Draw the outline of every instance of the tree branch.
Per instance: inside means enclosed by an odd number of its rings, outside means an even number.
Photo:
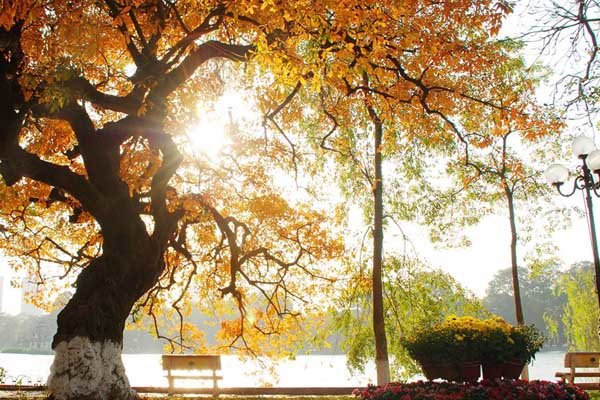
[[[241,62],[246,61],[249,54],[255,47],[252,45],[236,45],[224,43],[215,40],[211,40],[201,44],[193,51],[174,69],[165,75],[154,89],[150,93],[148,97],[154,102],[159,103],[184,82],[196,71],[196,69],[207,61],[216,58],[223,58],[228,60]]]
[[[65,82],[65,87],[70,89],[80,98],[90,101],[95,105],[106,109],[121,112],[127,114],[136,114],[142,103],[145,89],[141,87],[135,87],[127,96],[118,96],[106,94],[99,91],[86,79],[82,77],[78,77],[69,80]]]

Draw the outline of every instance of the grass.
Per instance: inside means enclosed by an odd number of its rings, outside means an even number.
[[[593,400],[600,400],[600,391],[588,391],[586,392],[590,395],[590,399]]]

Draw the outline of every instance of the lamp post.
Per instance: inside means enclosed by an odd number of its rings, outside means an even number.
[[[572,149],[575,156],[581,160],[581,165],[576,168],[577,175],[573,183],[573,187],[571,191],[563,192],[562,187],[569,177],[569,170],[564,166],[560,164],[553,164],[545,171],[545,176],[549,183],[556,187],[560,195],[564,197],[570,197],[578,190],[584,191],[591,242],[594,260],[595,280],[598,303],[600,308],[600,260],[593,211],[592,198],[591,194],[594,193],[596,197],[600,197],[600,150],[597,150],[592,139],[588,137],[578,137],[573,142]],[[594,181],[594,174],[599,176]]]

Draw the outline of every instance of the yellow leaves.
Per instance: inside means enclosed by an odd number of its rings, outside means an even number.
[[[260,221],[268,219],[277,219],[284,218],[290,209],[287,203],[283,198],[273,194],[269,196],[262,196],[254,198],[248,205],[248,209]]]
[[[227,320],[221,321],[221,324],[219,334],[219,339],[226,342],[230,342],[238,337],[242,334],[242,319],[237,319],[235,320]]]
[[[523,180],[526,176],[524,167],[522,161],[515,159],[511,158],[507,160],[506,159],[505,163],[507,171],[513,178],[517,177]]]
[[[248,5],[245,9],[245,13],[248,15],[254,15],[258,9],[260,7],[256,4],[250,4],[252,5]],[[235,14],[234,14],[236,18],[238,17],[237,13]]]
[[[150,185],[151,180],[161,165],[162,159],[159,153],[155,150],[151,149],[146,141],[139,138],[134,138],[125,143],[122,147],[123,155],[120,166],[120,173],[123,180],[129,185],[131,194],[137,193]]]
[[[222,319],[217,337],[219,344],[227,346],[231,345],[247,347],[248,351],[259,351],[261,355],[276,359],[294,354],[300,349],[309,350],[314,347],[325,345],[325,337],[321,337],[318,333],[323,331],[326,320],[326,311],[308,308],[298,315],[283,314],[279,315],[273,307],[263,306],[263,302],[259,299],[254,298],[245,315],[234,319]]]
[[[364,293],[366,294],[371,292],[373,285],[373,281],[370,276],[363,274],[355,275],[351,277],[348,283],[348,290],[356,290],[360,293]]]
[[[0,26],[9,31],[17,21],[25,18],[29,14],[34,17],[42,7],[39,6],[35,0],[0,0]],[[38,7],[38,11],[34,9]]]
[[[401,43],[403,46],[409,49],[420,44],[421,40],[421,37],[418,32],[412,31],[408,31],[403,35]]]
[[[285,11],[284,9],[283,16],[284,20],[287,22],[293,21],[294,18],[290,12],[286,9]]]
[[[270,0],[263,0],[261,3],[260,10],[264,10],[268,8],[269,8],[272,10],[274,9],[275,5],[274,1]]]
[[[198,213],[204,210],[203,204],[201,202],[196,199],[192,197],[184,197],[183,201],[181,203],[182,208],[187,212],[196,213]]]
[[[130,0],[134,7],[139,7],[144,4],[145,0]]]
[[[2,0],[0,3],[0,9],[3,11],[0,11],[0,25],[8,30],[12,27],[15,21],[17,10],[16,4],[12,1],[10,2],[6,0]]]
[[[471,142],[475,148],[485,148],[489,146],[493,143],[493,139],[490,137],[486,136],[480,137],[472,138]],[[503,132],[496,133],[493,130],[492,135],[499,136],[503,134]]]
[[[327,77],[332,78],[340,79],[340,80],[346,77],[348,72],[348,71],[346,67],[343,63],[340,63],[336,62],[328,67],[327,72]]]
[[[471,184],[475,181],[477,177],[474,175],[464,175],[460,178],[463,189],[464,188],[469,188]]]
[[[208,346],[205,334],[203,330],[195,324],[188,322],[184,322],[182,326],[182,333],[190,342],[194,344],[194,353],[205,353]]]
[[[76,143],[76,138],[69,124],[66,121],[45,119],[39,120],[37,126],[22,131],[19,143],[29,151],[53,162],[64,165],[70,162],[63,153],[73,148]]]

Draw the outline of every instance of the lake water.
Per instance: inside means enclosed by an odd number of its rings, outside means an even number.
[[[218,384],[222,387],[245,387],[268,386],[293,387],[314,386],[332,387],[341,386],[364,386],[375,381],[376,377],[373,365],[369,365],[365,374],[351,375],[346,367],[346,357],[342,355],[311,355],[307,356],[297,356],[295,360],[285,360],[275,364],[256,361],[242,361],[234,356],[222,356],[223,380]],[[9,383],[19,379],[24,383],[45,383],[53,357],[49,355],[37,355],[0,353],[0,367],[6,369]],[[168,386],[162,369],[160,354],[124,354],[123,358],[128,377],[132,386]],[[564,352],[555,351],[537,353],[535,362],[530,367],[530,379],[555,380],[554,373],[563,369]],[[179,381],[177,386],[198,385],[197,381]],[[274,371],[278,378],[273,377]]]

